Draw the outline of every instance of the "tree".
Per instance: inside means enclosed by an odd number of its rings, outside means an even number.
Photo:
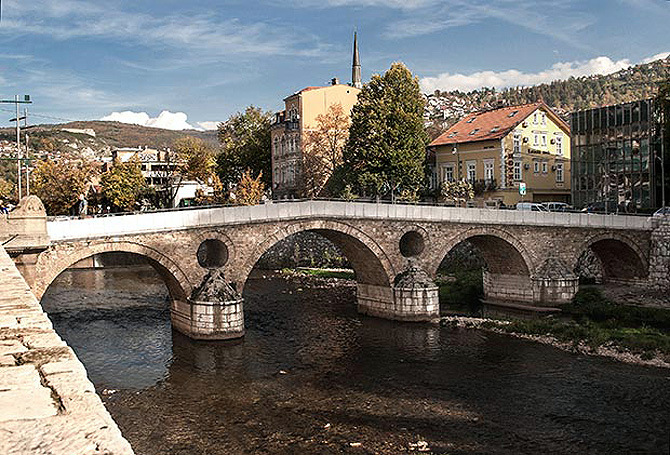
[[[348,138],[350,121],[339,102],[330,106],[327,112],[316,117],[316,127],[306,132],[303,142],[303,161],[301,186],[304,197],[315,197],[320,195],[337,166],[342,165],[342,151]]]
[[[455,202],[458,207],[462,206],[469,200],[474,199],[475,194],[472,185],[464,180],[460,181],[452,181],[450,182],[446,181],[441,184],[440,193],[444,200]]]
[[[394,63],[383,76],[374,75],[369,83],[365,85],[358,98],[358,103],[353,107],[350,134],[343,154],[346,180],[356,190],[368,195],[382,196],[385,189],[400,192],[404,190],[416,192],[424,182],[424,174],[423,163],[428,140],[422,117],[425,103],[424,98],[420,91],[418,81],[402,63]]]
[[[249,106],[244,112],[235,114],[226,122],[219,124],[218,133],[219,140],[223,148],[217,159],[217,173],[224,187],[230,188],[239,182],[246,169],[249,169],[253,175],[263,174],[263,183],[267,186],[271,186],[271,139],[270,130],[272,114],[254,106]]]
[[[110,171],[102,175],[101,182],[103,196],[107,199],[107,201],[123,211],[131,211],[136,209],[136,203],[138,198],[143,191],[146,183],[141,171],[141,166],[137,158],[124,163],[116,159]]]
[[[16,196],[16,185],[8,180],[0,177],[0,199],[3,199],[5,201],[11,200],[15,200]]]
[[[160,159],[164,164],[159,172],[160,177],[163,182],[161,192],[164,206],[172,207],[178,191],[184,180],[194,180],[207,184],[214,175],[215,165],[215,154],[214,149],[201,139],[188,136],[184,136],[175,141],[173,151],[159,152]]]
[[[265,185],[262,181],[262,173],[259,173],[255,180],[252,176],[251,172],[248,168],[243,174],[231,195],[230,201],[242,205],[256,205],[262,200],[265,189]]]
[[[69,214],[71,210],[76,203],[80,194],[85,194],[92,177],[97,173],[93,164],[83,159],[72,160],[66,159],[61,159],[57,161],[51,160],[38,161],[32,175],[33,185],[31,189],[43,202],[48,214],[53,215]]]

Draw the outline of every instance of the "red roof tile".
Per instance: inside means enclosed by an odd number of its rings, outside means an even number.
[[[539,107],[543,107],[555,123],[569,133],[569,126],[563,121],[547,106],[542,101],[530,104],[504,107],[488,111],[470,114],[466,116],[429,144],[429,146],[434,146],[497,139],[504,137],[513,129],[522,122]]]

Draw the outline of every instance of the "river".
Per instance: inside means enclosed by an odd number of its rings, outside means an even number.
[[[670,450],[670,371],[620,363],[613,360],[572,354],[547,346],[498,334],[426,324],[398,323],[357,315],[354,303],[354,287],[342,281],[338,286],[318,279],[309,283],[256,274],[245,290],[246,337],[237,342],[197,342],[171,330],[167,290],[156,273],[149,266],[65,271],[50,288],[41,302],[58,332],[77,353],[115,420],[138,454],[405,454],[427,447],[432,454],[668,454]]]

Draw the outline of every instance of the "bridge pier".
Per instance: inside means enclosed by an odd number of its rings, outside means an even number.
[[[439,317],[439,289],[425,271],[412,262],[409,262],[407,269],[396,277],[393,286],[381,286],[358,283],[357,290],[358,311],[363,314],[388,319],[400,321],[430,321]]]
[[[190,338],[205,340],[223,340],[243,337],[245,333],[243,306],[243,298],[225,279],[223,268],[209,270],[202,282],[185,302],[177,300],[173,300],[171,315],[172,324],[174,328]]]

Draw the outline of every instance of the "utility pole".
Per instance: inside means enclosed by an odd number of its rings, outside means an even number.
[[[15,95],[14,100],[0,100],[0,103],[14,103],[16,108],[16,118],[9,121],[16,121],[16,130],[17,152],[17,157],[18,199],[20,201],[22,196],[21,175],[22,171],[21,160],[20,133],[20,125],[19,108],[19,104],[29,104],[33,102],[30,99],[30,95],[24,95],[24,99],[22,100],[19,99],[19,95]]]

